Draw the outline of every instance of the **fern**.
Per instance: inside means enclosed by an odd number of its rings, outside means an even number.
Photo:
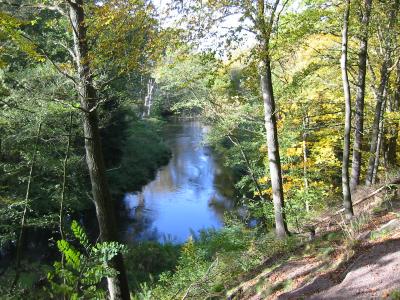
[[[50,288],[48,291],[51,298],[57,298],[62,295],[67,299],[106,299],[106,291],[101,288],[100,284],[104,278],[117,276],[118,272],[109,265],[110,260],[120,253],[126,253],[126,247],[116,242],[106,242],[91,244],[84,229],[80,226],[78,222],[73,221],[71,225],[71,230],[75,239],[79,244],[80,248],[85,250],[83,253],[73,246],[66,240],[61,240],[57,241],[58,248],[63,257],[63,261],[54,263],[54,270],[48,274],[48,279],[50,283]]]

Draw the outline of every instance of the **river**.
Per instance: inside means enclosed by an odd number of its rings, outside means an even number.
[[[126,226],[124,234],[126,242],[132,242],[138,240],[156,240],[160,242],[166,242],[181,243],[186,241],[192,233],[207,228],[213,228],[217,229],[223,226],[223,214],[233,208],[233,196],[234,192],[232,175],[230,171],[222,165],[221,159],[217,157],[205,143],[205,137],[208,129],[198,121],[190,121],[175,121],[168,124],[164,131],[164,138],[172,152],[172,157],[167,165],[159,169],[154,180],[150,182],[138,193],[127,193],[124,197],[124,203],[129,212],[130,220]]]

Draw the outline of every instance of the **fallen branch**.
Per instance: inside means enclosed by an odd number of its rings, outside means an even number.
[[[394,180],[385,185],[382,186],[367,196],[357,201],[353,204],[353,206],[363,202],[368,199],[374,196],[386,188],[390,187],[392,185],[399,185],[400,183],[400,178],[398,178]]]
[[[377,189],[365,197],[353,203],[353,206],[355,206],[367,200],[376,195],[385,189],[393,185],[399,185],[400,183],[400,178],[397,178],[393,180]],[[342,208],[334,213],[332,216],[327,217],[323,219],[318,222],[314,223],[315,224],[306,225],[307,228],[314,228],[318,225],[324,222],[325,222],[331,218],[338,215],[344,211],[344,208]]]

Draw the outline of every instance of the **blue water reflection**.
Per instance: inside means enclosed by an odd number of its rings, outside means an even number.
[[[197,121],[186,121],[169,125],[164,135],[172,151],[173,155],[168,165],[159,170],[155,179],[144,187],[141,192],[125,194],[124,203],[129,210],[132,220],[127,229],[126,240],[157,240],[162,242],[167,240],[179,243],[184,242],[191,235],[191,229],[195,232],[204,228],[220,228],[223,224],[223,215],[226,210],[230,210],[233,206],[232,197],[233,192],[231,174],[221,166],[210,150],[204,143],[204,139],[207,129]]]

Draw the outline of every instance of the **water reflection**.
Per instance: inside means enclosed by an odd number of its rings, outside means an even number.
[[[220,228],[223,224],[223,215],[226,210],[230,210],[233,205],[231,198],[233,193],[232,182],[229,172],[220,165],[208,147],[204,146],[204,136],[206,132],[206,128],[196,121],[187,121],[170,124],[166,130],[165,137],[172,151],[173,155],[168,165],[159,170],[155,179],[144,187],[140,193],[130,193],[125,195],[124,201],[132,216],[132,221],[127,228],[126,237],[128,241],[139,239],[165,241],[165,239],[175,242],[184,242],[190,235],[191,230],[196,232],[203,228]]]

